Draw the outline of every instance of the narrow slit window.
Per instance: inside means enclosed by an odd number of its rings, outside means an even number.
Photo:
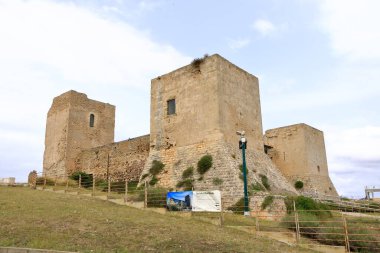
[[[90,127],[94,127],[95,117],[95,115],[94,114],[90,114]]]
[[[171,99],[167,101],[167,115],[171,115],[176,113],[176,106],[175,99]]]

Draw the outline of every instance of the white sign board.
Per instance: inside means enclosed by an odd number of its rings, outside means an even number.
[[[192,207],[192,211],[197,212],[220,212],[221,210],[221,196],[220,191],[216,190],[214,191],[193,191]]]

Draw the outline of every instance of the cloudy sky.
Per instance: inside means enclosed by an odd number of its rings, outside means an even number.
[[[286,0],[235,0],[194,0],[190,1],[170,0],[143,1],[121,0],[50,0],[0,0],[0,177],[15,176],[17,181],[26,181],[27,173],[34,169],[42,172],[42,162],[46,114],[54,97],[70,89],[86,93],[91,98],[116,105],[116,141],[149,133],[150,79],[187,64],[193,59],[204,55],[217,53],[251,73],[259,77],[264,129],[304,122],[324,131],[331,178],[341,195],[362,197],[365,186],[380,186],[380,118],[378,114],[380,106],[380,14],[380,0]]]

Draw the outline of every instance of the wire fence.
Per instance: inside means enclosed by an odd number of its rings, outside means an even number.
[[[279,233],[290,241],[303,245],[327,245],[345,248],[344,252],[380,252],[380,206],[369,202],[336,201],[317,199],[331,208],[327,210],[307,210],[297,209],[294,201],[292,207],[279,210],[273,210],[259,206],[250,207],[250,216],[244,216],[244,203],[237,202],[233,207],[222,206],[220,213],[193,212],[184,206],[171,209],[167,202],[168,189],[160,188],[151,186],[145,182],[139,185],[137,181],[131,181],[126,178],[97,178],[92,175],[80,175],[76,177],[60,178],[49,178],[38,174],[32,184],[33,188],[55,191],[63,191],[70,194],[76,194],[92,196],[140,208],[154,208],[159,209],[163,212],[168,212],[208,221],[223,226],[230,226],[256,233]]]

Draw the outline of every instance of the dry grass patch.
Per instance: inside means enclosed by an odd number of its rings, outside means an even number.
[[[85,252],[272,252],[309,252],[304,249],[290,247],[281,243],[263,238],[256,239],[250,234],[230,228],[216,226],[194,219],[186,219],[170,215],[161,215],[148,210],[140,210],[88,197],[63,194],[51,192],[32,190],[25,188],[14,188],[0,187],[0,246],[28,247]]]

